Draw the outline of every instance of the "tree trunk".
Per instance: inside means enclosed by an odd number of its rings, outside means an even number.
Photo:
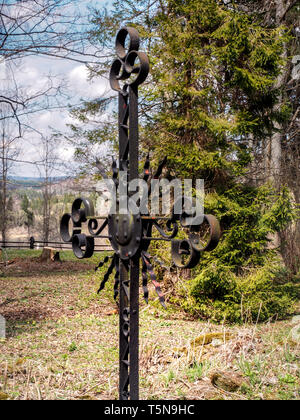
[[[1,193],[1,230],[2,238],[3,246],[6,241],[7,223],[7,166],[6,153],[7,153],[5,145],[5,131],[3,128],[2,133],[2,152],[1,162],[2,166]]]
[[[39,257],[41,262],[61,262],[59,252],[57,249],[48,247],[44,247],[42,253],[40,257]]]
[[[268,142],[265,157],[266,161],[265,165],[266,169],[266,179],[272,184],[275,189],[279,190],[283,184],[282,179],[282,147],[284,136],[284,126],[276,121],[275,120],[273,132]],[[285,64],[274,85],[274,90],[280,90],[280,92],[276,106],[274,108],[274,112],[278,112],[281,108],[285,101],[285,85],[289,76],[289,67],[287,63],[288,51],[288,45],[285,44],[283,53],[282,53],[281,57]],[[287,4],[285,4],[284,0],[276,0],[275,3],[276,11],[275,16],[277,28],[281,25],[287,10]],[[278,249],[281,245],[281,238],[279,233],[271,235],[271,247]]]

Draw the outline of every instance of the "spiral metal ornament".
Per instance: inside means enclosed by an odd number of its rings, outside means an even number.
[[[135,89],[145,81],[149,72],[149,61],[147,55],[143,52],[138,51],[140,43],[139,34],[137,30],[133,28],[122,28],[118,33],[116,39],[116,51],[117,57],[112,64],[110,72],[110,84],[112,89],[124,95],[128,95],[128,87]],[[128,51],[125,46],[126,39],[129,39]],[[120,81],[128,80],[122,88]]]

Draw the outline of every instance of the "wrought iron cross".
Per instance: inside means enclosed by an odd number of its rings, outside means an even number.
[[[92,203],[84,198],[78,198],[73,203],[71,213],[62,217],[60,230],[63,241],[72,243],[73,253],[79,258],[90,258],[94,251],[94,238],[108,238],[115,253],[110,257],[106,256],[96,269],[111,261],[109,267],[100,285],[99,292],[103,289],[115,269],[114,299],[119,295],[119,396],[121,400],[139,400],[139,281],[141,272],[142,286],[145,301],[148,302],[148,275],[153,283],[161,304],[165,307],[165,300],[159,283],[157,282],[153,267],[153,261],[166,268],[165,264],[149,254],[148,249],[152,241],[171,241],[171,250],[174,266],[181,268],[193,268],[198,264],[202,252],[212,250],[217,246],[220,236],[220,227],[216,218],[211,215],[196,216],[184,202],[180,213],[176,212],[176,202],[169,217],[161,217],[151,216],[148,210],[133,214],[128,207],[126,212],[120,212],[118,201],[114,212],[110,212],[107,217],[96,217]],[[117,32],[116,49],[117,57],[112,64],[110,74],[110,82],[112,89],[118,92],[119,110],[119,166],[114,159],[112,166],[113,178],[116,191],[120,185],[119,171],[125,172],[125,182],[127,190],[127,198],[130,198],[128,187],[129,182],[139,178],[138,163],[139,144],[138,137],[138,88],[147,78],[149,71],[149,60],[145,53],[139,51],[140,41],[137,29],[126,27]],[[150,183],[150,161],[148,156],[144,165],[143,181]],[[165,157],[154,174],[154,179],[159,179],[167,160]],[[188,233],[186,239],[175,239],[180,228]],[[83,223],[88,223],[89,236],[82,233]],[[68,232],[70,221],[73,225],[72,233]],[[108,236],[100,235],[108,227]],[[153,236],[153,228],[159,233],[158,237]],[[97,222],[103,220],[101,227]],[[147,194],[151,195],[151,187]],[[128,45],[126,50],[126,40]]]

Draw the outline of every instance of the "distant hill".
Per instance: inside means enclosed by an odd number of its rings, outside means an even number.
[[[87,176],[83,178],[72,178],[64,176],[60,177],[51,177],[52,185],[52,191],[59,195],[67,192],[78,193],[91,192],[95,191],[95,182],[91,176]],[[17,190],[26,188],[31,189],[38,190],[42,188],[45,178],[41,177],[27,177],[13,176],[8,178],[8,190]]]
[[[30,177],[10,176],[12,177],[8,177],[8,187],[11,191],[11,189],[28,188],[41,188],[45,180],[45,178],[41,177]],[[52,182],[57,183],[63,181],[67,178],[65,177],[55,177],[51,178]]]
[[[11,176],[13,177],[8,177],[9,179],[17,181],[32,182],[44,182],[45,178],[43,177],[29,177]],[[58,177],[52,177],[51,180],[55,181],[59,181],[63,180],[67,178],[67,176],[62,176]]]

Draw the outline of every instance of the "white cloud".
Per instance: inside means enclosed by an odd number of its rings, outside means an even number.
[[[97,79],[92,81],[88,81],[88,71],[85,65],[79,65],[71,70],[69,74],[68,80],[71,88],[79,96],[81,95],[88,96],[93,99],[104,96],[108,91],[109,87],[109,83],[105,78],[101,77]]]

